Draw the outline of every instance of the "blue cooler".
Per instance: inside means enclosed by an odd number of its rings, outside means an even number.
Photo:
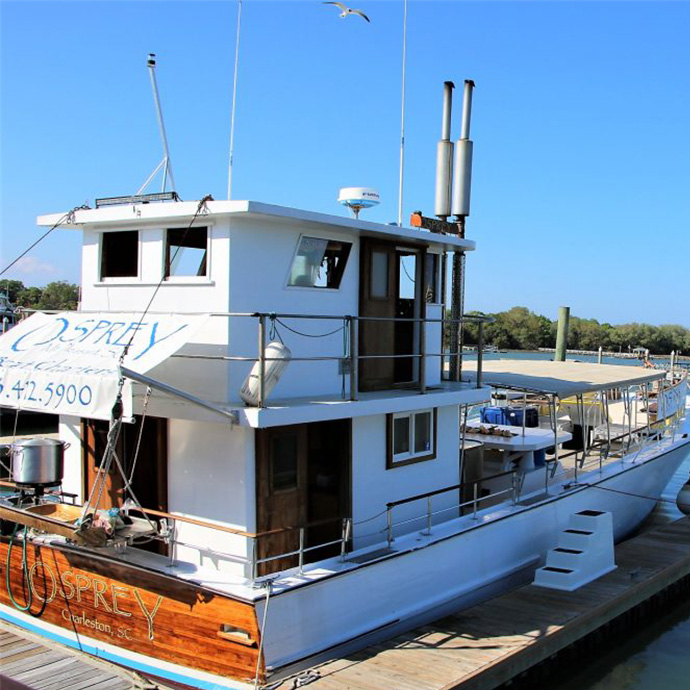
[[[480,408],[480,419],[483,424],[516,425],[513,419],[515,415],[511,407],[504,406],[489,406]]]
[[[525,426],[531,428],[538,427],[538,410],[533,407],[529,407],[525,408],[521,407],[499,406],[488,406],[480,408],[480,418],[482,423],[487,424],[496,424],[509,425],[521,427],[523,424],[523,415],[525,419]]]

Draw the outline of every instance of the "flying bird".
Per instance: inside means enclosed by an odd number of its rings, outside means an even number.
[[[370,23],[370,20],[365,13],[358,9],[352,9],[348,7],[342,3],[338,2],[324,2],[321,4],[327,4],[337,6],[341,11],[340,18],[345,18],[349,15],[358,15]]]

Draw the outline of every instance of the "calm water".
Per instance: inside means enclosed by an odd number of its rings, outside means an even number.
[[[627,637],[621,639],[614,650],[596,656],[590,655],[583,660],[582,671],[564,681],[550,680],[550,690],[690,690],[690,598],[677,606],[676,610],[641,628],[632,629]],[[683,516],[675,505],[676,495],[689,476],[690,464],[688,460],[676,473],[662,495],[663,502],[658,505],[645,527],[651,528]],[[503,354],[484,355],[486,359],[508,358],[523,359],[551,359],[551,353],[532,353],[511,352]],[[634,360],[604,357],[603,363],[635,365],[640,363]],[[583,361],[596,361],[596,357],[576,355],[567,358]]]

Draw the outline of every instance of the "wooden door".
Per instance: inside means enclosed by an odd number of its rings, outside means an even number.
[[[145,419],[140,441],[141,419],[137,417],[135,423],[122,425],[116,448],[116,452],[125,473],[131,479],[132,489],[144,508],[167,511],[167,420],[150,416]],[[107,441],[109,422],[97,420],[82,420],[84,481],[85,499],[89,497],[95,485],[92,509],[96,510],[122,506],[127,497],[125,490],[125,481],[114,459],[107,474],[102,467]],[[138,456],[136,451],[139,444]]]
[[[257,554],[259,559],[294,551],[299,548],[299,529],[287,529],[305,526],[307,518],[307,425],[293,425],[266,429],[258,429],[256,433],[257,487],[257,533],[278,530],[278,533],[258,538]],[[275,560],[259,565],[257,574],[261,575],[296,566],[299,562],[296,555]]]
[[[361,242],[360,277],[360,301],[359,310],[360,316],[392,319],[396,317],[397,295],[397,261],[395,245],[363,238]],[[365,319],[359,323],[359,355],[393,355],[395,350],[395,323],[391,321],[369,321]],[[395,377],[395,360],[391,358],[360,359],[359,370],[359,387],[360,391],[380,390],[393,387]]]

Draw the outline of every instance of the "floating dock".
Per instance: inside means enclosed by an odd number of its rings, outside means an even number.
[[[345,657],[320,664],[305,672],[287,679],[272,689],[287,690],[309,684],[311,690],[492,690],[526,673],[538,673],[562,653],[582,645],[597,644],[618,625],[630,625],[648,610],[690,589],[690,518],[684,518],[633,538],[616,547],[617,569],[574,592],[564,592],[527,585],[486,602]],[[84,655],[2,623],[0,627],[1,674],[20,683],[16,690],[82,690],[112,690],[147,687],[136,674]]]

